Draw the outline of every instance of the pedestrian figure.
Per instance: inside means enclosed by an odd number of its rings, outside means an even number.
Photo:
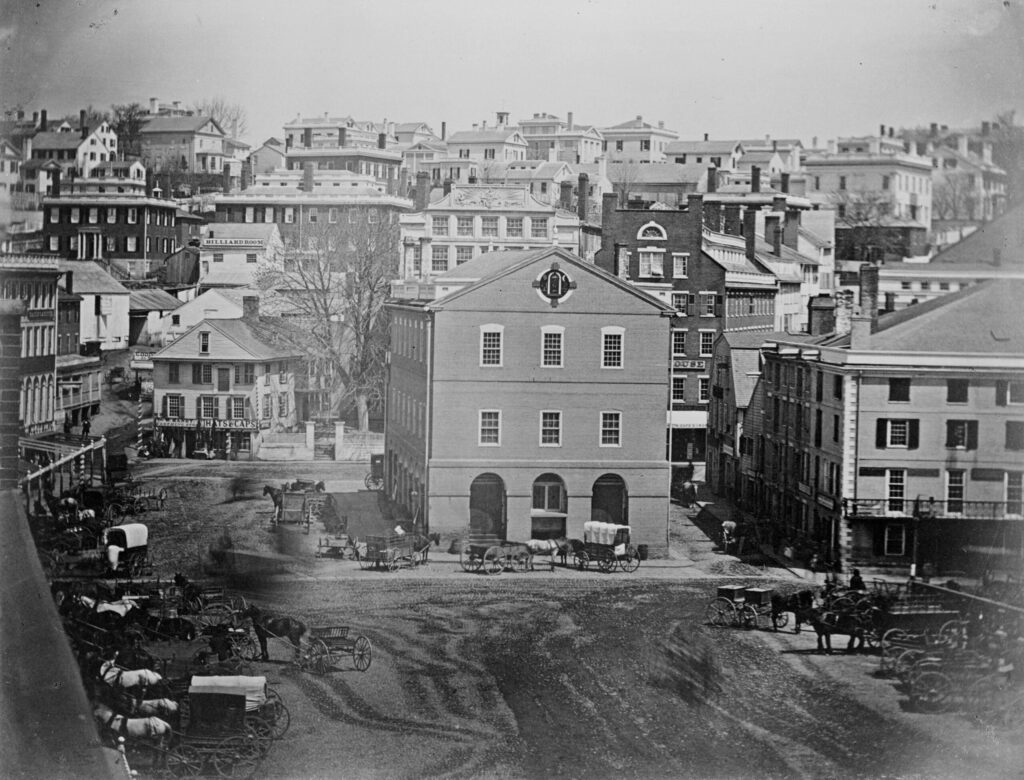
[[[88,437],[90,432],[91,424],[90,419],[87,417],[83,418],[81,426],[82,430],[82,434],[83,438]]]
[[[865,583],[861,576],[859,569],[853,569],[849,582],[849,590],[866,590]]]
[[[68,413],[66,413],[64,418],[63,429],[65,436],[70,436],[72,429],[72,422],[70,417]]]
[[[730,519],[722,522],[722,543],[723,551],[728,553],[729,549],[735,538],[737,524],[734,520]]]

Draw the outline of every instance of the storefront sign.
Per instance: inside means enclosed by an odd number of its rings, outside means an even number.
[[[238,238],[209,238],[203,240],[202,247],[252,248],[263,248],[264,244],[263,239]]]
[[[237,429],[248,430],[256,430],[258,426],[257,421],[245,419],[216,419],[175,418],[177,419],[157,419],[157,426],[167,428],[188,428],[233,430]]]
[[[835,502],[831,497],[825,496],[819,494],[816,499],[818,504],[830,510],[835,509]]]
[[[698,370],[703,371],[706,367],[706,361],[697,359],[673,359],[672,364],[673,370]]]

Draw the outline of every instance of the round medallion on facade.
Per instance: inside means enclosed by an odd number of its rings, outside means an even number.
[[[553,263],[550,269],[543,272],[534,285],[542,298],[550,302],[552,306],[557,306],[559,302],[564,302],[571,294],[576,285],[565,272],[560,269],[558,263]]]

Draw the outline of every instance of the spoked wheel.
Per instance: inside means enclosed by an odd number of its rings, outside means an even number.
[[[107,505],[104,516],[109,525],[118,525],[125,516],[125,508],[119,503],[114,502]]]
[[[280,739],[287,731],[290,725],[290,714],[287,708],[279,697],[275,698],[268,697],[266,705],[267,711],[265,718],[271,729],[271,735],[273,739]]]
[[[641,561],[639,553],[636,548],[632,546],[628,546],[625,555],[619,559],[619,566],[624,572],[631,573],[635,571],[640,567]]]
[[[218,744],[212,757],[212,762],[217,774],[223,777],[244,778],[250,777],[256,770],[260,759],[260,751],[256,739],[248,734],[229,737]]]
[[[372,660],[372,647],[369,639],[363,635],[359,635],[356,639],[352,651],[353,662],[357,671],[364,672],[370,667]]]
[[[506,558],[501,547],[495,546],[487,549],[483,557],[482,565],[486,574],[499,574],[506,568]]]
[[[613,556],[603,555],[597,558],[596,565],[600,572],[608,573],[614,570],[617,564],[616,560]]]
[[[584,551],[579,551],[574,554],[574,566],[580,570],[587,570],[591,561],[589,554]]]
[[[185,744],[181,744],[172,748],[166,755],[166,769],[175,777],[194,777],[200,775],[203,767],[203,758],[201,752],[195,747]]]
[[[332,667],[332,663],[330,650],[324,642],[320,639],[313,639],[306,654],[308,666],[314,673],[322,675],[327,674]]]
[[[132,514],[136,515],[140,515],[144,513],[148,510],[148,501],[143,498],[134,498],[130,505]]]
[[[245,725],[247,730],[254,738],[260,754],[260,758],[263,758],[269,751],[273,738],[273,729],[267,720],[257,715],[245,715]]]
[[[360,569],[367,570],[373,567],[375,563],[373,560],[371,560],[364,555],[360,556],[357,556],[357,559]]]
[[[460,564],[464,571],[472,573],[477,571],[482,567],[483,560],[480,556],[474,553],[471,547],[467,544],[464,544],[460,550]]]
[[[784,611],[774,615],[772,618],[773,628],[785,628],[789,622],[789,612]]]
[[[717,599],[707,604],[704,615],[706,624],[713,626],[719,627],[727,625],[727,619]]]
[[[897,655],[896,659],[893,664],[893,673],[903,682],[908,682],[912,673],[914,666],[918,660],[924,657],[924,652],[919,649],[912,649],[905,649]]]
[[[716,600],[719,605],[722,616],[722,621],[721,625],[725,626],[736,627],[740,627],[740,612],[735,603],[725,598],[720,598]]]
[[[383,478],[375,477],[371,474],[367,474],[364,480],[364,486],[369,490],[380,490],[383,486]]]
[[[967,625],[964,621],[958,620],[950,620],[942,625],[939,632],[939,637],[950,646],[961,647],[966,640],[966,629]]]
[[[234,612],[228,604],[224,603],[212,603],[204,606],[197,617],[197,622],[202,629],[208,629],[220,625],[233,625],[234,621]]]
[[[914,677],[912,682],[911,699],[921,710],[929,712],[941,712],[948,708],[952,689],[952,681],[944,674],[937,671],[924,671]]]
[[[739,617],[742,629],[752,629],[757,628],[758,620],[758,612],[751,604],[744,604],[739,611]]]

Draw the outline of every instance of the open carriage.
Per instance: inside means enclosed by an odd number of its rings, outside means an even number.
[[[503,540],[493,534],[481,534],[473,533],[463,545],[460,554],[460,564],[465,572],[481,572],[487,574],[499,574],[505,570],[530,571],[533,567],[533,554],[527,544]]]
[[[737,585],[718,586],[716,597],[707,604],[705,611],[706,622],[711,625],[750,628],[784,627],[788,622],[788,614],[784,612],[776,613],[773,624],[772,611],[772,597],[775,591],[770,588],[749,587]]]
[[[369,639],[362,635],[352,635],[348,626],[322,626],[310,628],[309,642],[300,658],[300,666],[304,669],[308,669],[318,674],[327,674],[344,654],[351,656],[354,667],[359,671],[366,671],[370,666],[372,659],[372,646]]]
[[[600,571],[611,572],[618,568],[625,572],[634,572],[639,568],[641,560],[638,550],[630,542],[630,526],[591,521],[584,523],[584,548],[575,553],[575,561],[578,569],[587,569],[592,562]]]
[[[408,568],[427,561],[427,554],[431,542],[427,538],[414,534],[386,536],[369,535],[363,538],[365,545],[365,552],[361,552],[359,556],[360,567],[365,569],[374,568],[393,572],[401,568]]]

